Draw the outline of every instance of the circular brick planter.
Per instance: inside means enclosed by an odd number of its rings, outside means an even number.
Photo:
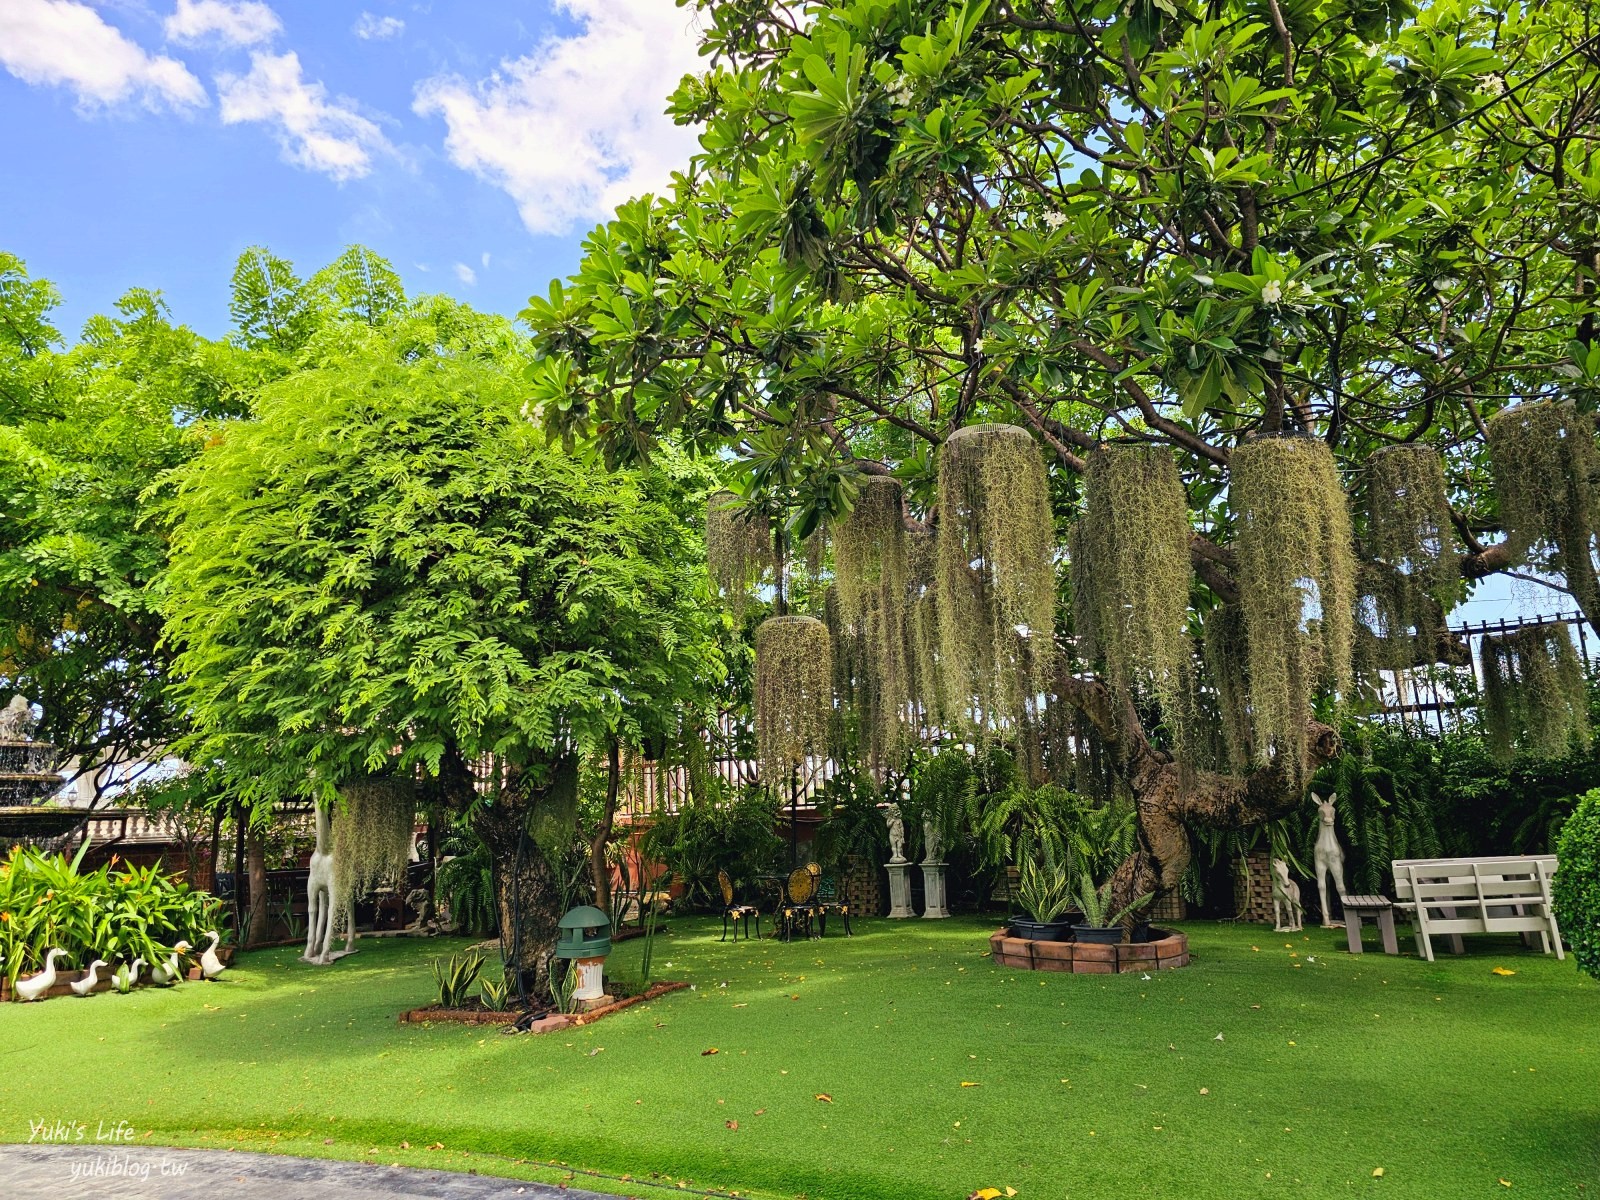
[[[1004,928],[990,936],[993,959],[997,964],[1013,968],[1087,974],[1098,974],[1173,969],[1189,965],[1190,959],[1186,935],[1178,931],[1152,928],[1152,940],[1143,943],[1116,945],[1040,941],[1011,937]]]

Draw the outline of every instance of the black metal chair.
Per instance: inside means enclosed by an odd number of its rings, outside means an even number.
[[[760,912],[755,906],[736,902],[731,881],[725,870],[718,870],[718,879],[724,905],[723,916],[723,932],[721,940],[727,940],[730,917],[733,924],[734,940],[738,940],[740,922],[743,921],[745,937],[749,939],[749,922],[751,917],[755,917],[756,927],[756,937],[760,938]]]
[[[805,867],[800,867],[791,872],[787,880],[781,912],[781,926],[782,936],[785,941],[792,940],[797,930],[803,928],[807,937],[815,936],[814,932],[818,910],[815,900],[816,888],[816,877]]]
[[[836,881],[832,876],[822,876],[818,863],[810,863],[806,867],[817,883],[812,903],[817,916],[819,936],[825,936],[827,915],[830,911],[838,913],[842,920],[847,937],[853,935],[850,922],[850,905],[838,898]]]

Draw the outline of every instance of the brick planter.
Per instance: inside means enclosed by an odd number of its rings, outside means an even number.
[[[1172,969],[1190,965],[1186,934],[1175,930],[1152,929],[1152,941],[1119,945],[1039,941],[1012,937],[1003,929],[990,936],[993,960],[1000,965],[1014,968],[1084,974],[1101,974]]]

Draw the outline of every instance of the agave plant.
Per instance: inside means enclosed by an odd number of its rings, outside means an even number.
[[[1109,929],[1118,926],[1130,915],[1150,903],[1154,898],[1154,893],[1147,893],[1136,898],[1129,904],[1114,913],[1108,911],[1113,883],[1109,880],[1098,888],[1094,885],[1092,877],[1087,871],[1082,874],[1082,884],[1076,897],[1078,905],[1084,914],[1084,926]]]
[[[435,959],[433,964],[438,986],[439,1006],[445,1009],[458,1009],[464,1007],[469,997],[469,993],[484,964],[484,957],[480,954],[452,955],[449,960]]]

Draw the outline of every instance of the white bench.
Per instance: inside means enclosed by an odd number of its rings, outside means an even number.
[[[1545,954],[1553,948],[1558,958],[1565,958],[1551,900],[1551,881],[1558,864],[1554,855],[1392,861],[1397,907],[1412,911],[1419,954],[1433,962],[1432,937],[1446,936],[1456,954],[1461,952],[1461,933],[1501,933],[1538,934]]]

